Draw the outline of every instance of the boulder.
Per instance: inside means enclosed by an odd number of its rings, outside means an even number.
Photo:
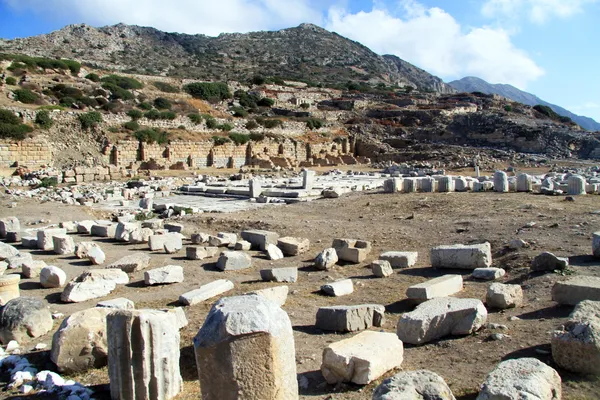
[[[234,285],[231,281],[222,279],[221,280],[217,280],[201,286],[200,288],[187,292],[183,294],[179,297],[179,302],[185,305],[194,305],[224,293],[232,289],[233,289]]]
[[[66,235],[55,235],[52,237],[53,243],[53,250],[55,254],[63,255],[67,255],[75,253],[75,244],[72,237],[68,236]]]
[[[273,244],[269,244],[266,249],[265,252],[269,260],[279,260],[284,258],[284,256],[282,252],[277,246]]]
[[[54,244],[53,237],[56,235],[61,235],[63,236],[67,234],[66,229],[60,228],[56,228],[52,229],[44,229],[37,232],[38,245],[38,249],[46,251],[54,251]]]
[[[131,234],[137,230],[141,229],[141,224],[138,222],[119,222],[116,227],[114,239],[118,241],[123,242],[129,242],[130,240]]]
[[[355,264],[363,262],[371,251],[371,242],[352,239],[334,239],[332,245],[332,246],[336,251],[337,256],[340,260]]]
[[[243,269],[250,268],[252,263],[251,258],[248,254],[242,252],[234,251],[225,251],[221,253],[221,254],[217,262],[216,267],[222,271],[239,270]]]
[[[276,244],[279,237],[278,233],[268,231],[260,230],[247,230],[241,232],[241,237],[252,244],[252,248],[260,250],[264,252],[269,244]]]
[[[16,248],[10,245],[3,242],[0,242],[0,261],[6,260],[8,258],[14,256],[16,256],[19,252]]]
[[[22,272],[25,278],[32,278],[39,277],[40,273],[43,268],[47,266],[47,265],[44,261],[40,260],[36,260],[29,264],[23,265],[22,270]]]
[[[383,381],[375,390],[373,394],[372,400],[456,400],[451,390],[442,377],[433,372],[426,370],[417,370],[413,371],[407,371],[401,372]]]
[[[580,302],[586,300],[600,301],[600,277],[580,275],[560,282],[556,282],[552,289],[552,299],[560,304],[572,305],[576,305]]]
[[[560,400],[562,391],[561,384],[561,379],[558,373],[552,368],[540,361],[534,358],[522,358],[518,359],[512,359],[501,362],[487,377],[476,400],[518,399],[537,400]]]
[[[25,266],[29,266],[33,264],[33,256],[29,253],[21,253],[21,252],[16,255],[6,258],[5,260],[8,269],[13,269],[22,268]]]
[[[276,247],[279,247],[284,255],[289,256],[296,256],[305,253],[309,250],[310,246],[310,240],[305,238],[285,237],[278,239]]]
[[[521,286],[517,285],[497,283],[492,283],[488,289],[486,297],[487,306],[491,308],[504,309],[517,307],[521,305],[523,300],[523,292]]]
[[[477,299],[449,298],[438,298],[427,301],[417,306],[414,311],[403,314],[397,326],[397,335],[403,342],[418,345],[450,335],[467,335],[480,329],[485,323],[487,319],[487,311],[482,302]]]
[[[322,358],[321,371],[326,381],[330,384],[335,384],[343,382],[350,382],[360,385],[367,385],[392,369],[400,367],[403,361],[403,343],[392,333],[365,331],[351,338],[332,343],[324,349]]]
[[[418,257],[418,252],[408,252],[392,251],[388,251],[380,255],[379,259],[388,261],[393,268],[407,268],[411,267],[415,265]]]
[[[369,304],[346,306],[338,306],[320,307],[317,312],[315,326],[320,329],[328,331],[347,332],[353,332],[367,329],[373,326],[381,327],[385,320],[385,308],[383,305]]]
[[[13,232],[20,231],[20,223],[18,218],[13,216],[11,217],[0,218],[0,237],[2,238],[6,238],[8,232],[13,231]]]
[[[119,309],[135,309],[135,304],[130,300],[126,298],[118,298],[114,299],[102,301],[96,304],[96,307],[106,308]]]
[[[76,312],[64,320],[53,336],[50,358],[54,362],[61,373],[79,373],[106,366],[108,361],[108,353],[106,323],[106,316],[114,310],[107,308],[91,308],[82,311]]]
[[[83,273],[76,278],[68,283],[61,295],[61,301],[69,303],[72,302],[81,302],[105,296],[109,294],[115,289],[117,284],[121,284],[128,283],[129,279],[126,273],[120,270],[92,270]]]
[[[40,299],[29,297],[19,297],[8,301],[0,310],[0,341],[4,344],[8,344],[12,339],[22,344],[31,338],[35,338],[44,335],[52,329],[53,323],[51,312],[48,308]]]
[[[337,251],[333,248],[327,248],[318,255],[315,260],[315,267],[320,270],[328,270],[334,266],[338,261]]]
[[[264,281],[269,281],[287,283],[293,283],[297,281],[298,275],[298,267],[286,267],[282,268],[264,269],[260,271],[261,279]]]
[[[455,245],[438,246],[431,249],[430,255],[432,267],[437,268],[477,269],[476,268],[490,267],[492,263],[491,244],[487,242],[482,244],[466,245],[459,244]]]
[[[110,269],[119,269],[127,273],[131,273],[139,271],[145,269],[149,266],[151,259],[149,255],[142,253],[137,253],[126,256],[122,258],[117,261],[110,264],[105,268]]]
[[[181,237],[176,236],[172,235],[165,235],[170,237],[164,242],[164,249],[167,254],[174,254],[180,251],[181,250],[183,246]]]
[[[90,234],[93,236],[108,238],[115,238],[117,228],[117,224],[109,222],[100,221],[100,222],[93,225],[90,230]]]
[[[241,251],[247,251],[251,250],[251,243],[247,241],[243,240],[240,240],[236,242],[234,246],[234,250]]]
[[[86,221],[81,221],[77,223],[77,232],[80,234],[90,234],[92,228],[95,224],[95,222],[90,220],[84,220]]]
[[[150,236],[148,242],[148,246],[151,251],[165,251],[165,244],[168,241],[172,243],[172,245],[181,244],[181,235],[178,233],[169,233],[167,234],[157,234]]]
[[[569,266],[569,262],[568,258],[558,257],[552,253],[548,252],[543,252],[534,258],[531,263],[530,267],[532,271],[545,271],[564,270]]]
[[[373,274],[377,277],[387,277],[393,274],[393,270],[391,265],[389,261],[385,260],[376,260],[371,263],[371,267]]]
[[[94,265],[100,265],[104,263],[106,258],[105,254],[104,253],[100,247],[91,247],[87,253],[87,259]]]
[[[67,278],[66,273],[61,269],[55,266],[45,266],[40,272],[40,283],[42,287],[47,288],[59,288],[64,286],[66,282]]]
[[[476,279],[485,280],[490,281],[488,280],[493,280],[501,278],[505,275],[505,270],[501,268],[487,267],[489,268],[477,268],[473,270],[472,277]]]
[[[175,265],[169,265],[164,267],[154,269],[144,272],[144,281],[146,285],[152,285],[165,284],[178,283],[183,282],[184,278],[183,271],[183,267]]]
[[[266,288],[257,290],[247,293],[247,295],[257,295],[265,298],[275,303],[279,306],[283,306],[286,302],[289,290],[288,286],[278,286],[276,287]]]
[[[320,288],[322,292],[328,295],[337,297],[349,294],[353,292],[353,284],[351,279],[344,279],[324,285]]]
[[[149,238],[154,235],[154,231],[152,229],[148,228],[142,228],[132,231],[129,235],[128,242],[132,244],[140,244],[147,243],[149,242]]]
[[[100,248],[100,247],[97,243],[93,242],[81,242],[76,246],[75,256],[80,259],[84,259],[88,257],[87,256],[91,248]]]

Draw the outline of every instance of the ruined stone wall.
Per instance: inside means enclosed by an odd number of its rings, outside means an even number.
[[[41,137],[31,138],[23,141],[0,141],[0,167],[5,168],[11,167],[16,163],[20,165],[34,166],[38,167],[44,165],[49,165],[52,161],[52,148],[45,138]]]

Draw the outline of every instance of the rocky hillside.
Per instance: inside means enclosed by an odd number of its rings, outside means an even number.
[[[303,24],[297,27],[271,32],[262,32],[222,34],[217,37],[162,32],[153,28],[120,24],[99,28],[83,25],[71,25],[49,34],[14,40],[0,40],[0,52],[25,54],[37,56],[73,58],[85,64],[107,69],[117,69],[133,73],[157,74],[206,80],[247,80],[256,75],[280,77],[286,79],[306,81],[329,86],[345,84],[349,81],[374,85],[381,84],[388,86],[410,87],[442,93],[454,93],[453,89],[440,79],[394,56],[380,56],[361,44],[311,24]]]
[[[518,89],[511,85],[505,84],[491,84],[477,77],[466,77],[462,79],[451,82],[448,84],[460,92],[480,92],[488,94],[496,94],[527,105],[534,106],[538,104],[548,106],[558,114],[570,118],[582,128],[593,131],[600,131],[600,124],[591,118],[577,115],[559,106],[549,103],[530,93]]]

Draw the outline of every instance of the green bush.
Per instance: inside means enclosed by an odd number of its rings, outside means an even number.
[[[63,59],[64,60],[59,60],[66,64],[71,73],[76,75],[77,74],[80,72],[81,68],[81,64],[78,62],[73,60]]]
[[[132,120],[125,123],[123,125],[124,128],[131,131],[136,131],[140,129],[140,126],[138,122]]]
[[[154,81],[153,84],[156,88],[163,92],[168,93],[178,93],[180,90],[176,87],[164,82],[158,81]]]
[[[45,105],[38,107],[38,110],[56,110],[63,111],[65,108],[61,106],[57,105]]]
[[[228,87],[226,83],[220,82],[198,82],[196,83],[191,83],[184,86],[184,90],[195,98],[197,98],[209,101],[221,101],[232,97]]]
[[[192,113],[188,114],[188,116],[189,120],[190,119],[192,123],[197,124],[195,125],[200,124],[203,120],[203,119],[201,115],[197,113]]]
[[[46,177],[42,178],[40,183],[36,186],[39,188],[41,188],[54,187],[58,185],[58,181],[56,177]]]
[[[79,119],[83,130],[84,129],[85,130],[96,127],[97,125],[103,121],[102,114],[99,112],[95,111],[91,112],[79,114]]]
[[[563,123],[569,124],[573,123],[572,119],[570,117],[564,116],[559,116],[559,121]]]
[[[16,85],[17,83],[16,79],[13,77],[7,77],[5,80],[6,84],[9,85]]]
[[[258,123],[262,125],[266,128],[268,129],[272,129],[283,125],[283,123],[282,121],[277,119],[259,120],[257,118]]]
[[[257,106],[268,107],[272,107],[275,103],[274,99],[266,98],[267,97],[260,99],[257,104],[259,105]]]
[[[53,126],[53,121],[50,115],[49,111],[43,110],[42,111],[38,111],[36,115],[35,122],[39,127],[44,129],[48,129]]]
[[[128,111],[127,114],[132,120],[136,120],[141,118],[143,117],[143,113],[139,110],[135,109],[132,109]]]
[[[172,111],[162,111],[164,112],[160,112],[160,116],[159,118],[163,120],[172,120],[176,119],[177,115]]]
[[[245,118],[248,116],[248,111],[247,111],[242,107],[232,107],[231,110],[232,111],[234,116],[236,117]]]
[[[156,120],[160,119],[161,115],[161,114],[158,110],[154,109],[152,109],[144,114],[145,118],[152,120]]]
[[[71,97],[62,97],[64,98],[60,99],[60,105],[66,107],[72,107],[77,101],[77,100]]]
[[[206,125],[208,129],[217,129],[217,128],[219,125],[215,118],[206,118]]]
[[[154,105],[157,109],[161,110],[168,109],[166,110],[171,109],[172,105],[171,101],[165,98],[159,97],[154,100]]]
[[[504,109],[507,112],[511,112],[512,110],[512,106],[510,105],[506,105],[505,104]]]
[[[256,121],[252,120],[248,121],[245,126],[247,128],[245,129],[251,130],[255,129],[259,127],[259,125]]]
[[[22,103],[27,104],[32,104],[36,103],[39,99],[39,96],[35,93],[28,89],[18,89],[13,92],[15,94],[16,100]]]
[[[114,100],[115,99],[130,100],[134,98],[133,93],[128,90],[121,87],[113,83],[108,82],[101,84],[103,88],[111,92],[110,98]]]
[[[143,102],[139,104],[138,103],[137,107],[143,110],[150,110],[154,107],[149,103],[145,102]]]
[[[258,86],[263,85],[266,83],[266,78],[262,76],[258,75],[257,75],[252,78],[251,83]]]
[[[117,75],[109,75],[109,76],[102,78],[101,81],[106,83],[115,85],[123,89],[129,90],[132,89],[139,89],[143,88],[143,84],[135,79],[128,77],[121,76]]]
[[[246,144],[249,140],[250,142],[250,135],[241,133],[231,132],[228,136],[230,140],[234,142],[237,145],[241,145]]]
[[[213,136],[212,139],[214,143],[215,146],[218,146],[223,145],[230,142],[231,141],[229,138],[220,136]]]
[[[319,129],[323,127],[324,125],[324,121],[316,118],[309,118],[306,123],[306,126],[310,129]]]
[[[85,78],[93,82],[99,82],[100,80],[100,78],[98,74],[94,73],[91,73],[87,75],[86,74]]]
[[[94,98],[83,96],[83,97],[79,99],[79,103],[88,107],[96,107],[100,105],[98,101]]]
[[[154,143],[163,144],[168,142],[169,137],[169,133],[165,131],[160,131],[156,129],[145,129],[136,131],[134,135],[139,141],[149,143]]]
[[[0,123],[10,124],[15,125],[21,124],[21,120],[16,114],[9,110],[4,109],[0,109]]]
[[[80,73],[81,64],[73,60],[65,59],[52,59],[41,57],[33,57],[24,55],[8,54],[0,54],[0,60],[9,60],[14,61],[9,69],[12,67],[12,69],[25,68],[30,70],[35,68],[69,70],[74,74]]]
[[[235,127],[232,124],[228,123],[223,123],[225,124],[218,125],[218,129],[228,132],[230,131]]]
[[[24,124],[11,124],[0,122],[0,138],[6,138],[18,140],[22,140],[25,139],[27,133],[33,132],[33,128],[29,126]]]
[[[551,119],[558,119],[559,117],[560,116],[549,107],[544,105],[537,105],[532,108],[535,110]]]
[[[300,106],[300,108],[304,109],[305,110],[309,108],[310,108],[310,104],[306,103],[302,103]]]

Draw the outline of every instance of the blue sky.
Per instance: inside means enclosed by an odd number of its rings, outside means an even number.
[[[47,33],[69,24],[86,23],[97,27],[121,22],[149,26],[168,31],[217,35],[222,32],[241,32],[278,29],[297,25],[303,22],[311,22],[360,42],[381,54],[394,54],[448,81],[470,75],[477,76],[494,83],[509,83],[579,114],[590,116],[600,121],[600,80],[595,78],[600,66],[600,56],[594,42],[600,34],[600,0],[292,0],[172,0],[168,2],[161,0],[0,0],[0,38],[12,38]]]

